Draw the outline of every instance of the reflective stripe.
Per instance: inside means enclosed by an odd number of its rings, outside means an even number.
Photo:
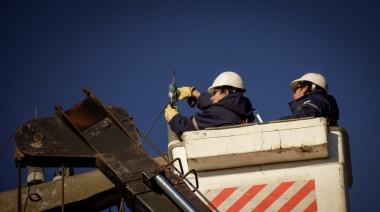
[[[210,200],[209,207],[212,211],[280,211],[318,211],[317,204],[315,181],[314,179],[310,179],[311,180],[273,183],[267,184],[245,185],[238,187],[230,187],[207,190],[204,194],[206,198]],[[214,210],[211,206],[211,204],[218,209]]]
[[[195,116],[193,116],[192,121],[193,124],[195,129],[198,130],[199,130],[199,128],[195,119]]]
[[[314,103],[306,102],[308,103],[303,103],[309,105],[317,109],[321,114],[322,115],[323,115],[321,110],[319,109],[317,105],[313,104]]]
[[[319,109],[317,110],[321,113],[322,117],[323,115],[322,111],[318,108],[318,106],[312,103],[308,102],[305,102],[307,103],[303,103],[309,105],[317,109]],[[333,117],[328,117],[326,118],[330,121],[328,122],[334,122],[335,120],[336,122],[335,117],[331,116]]]

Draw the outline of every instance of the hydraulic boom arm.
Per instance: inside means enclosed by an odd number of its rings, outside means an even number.
[[[59,105],[55,105],[56,116],[32,120],[21,126],[15,136],[16,147],[15,160],[23,165],[27,165],[43,167],[57,167],[61,166],[72,167],[97,167],[113,183],[128,206],[133,211],[208,211],[207,207],[189,188],[179,176],[172,174],[167,167],[161,166],[141,147],[133,120],[123,109],[111,106],[104,106],[87,87],[84,87],[85,99],[64,112]]]

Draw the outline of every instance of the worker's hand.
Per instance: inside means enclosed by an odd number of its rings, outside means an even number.
[[[188,98],[192,96],[192,92],[196,89],[193,87],[179,87],[181,88],[177,88],[178,93],[179,95],[177,97],[177,101],[180,101],[186,98]]]
[[[175,106],[170,105],[172,104],[168,104],[165,110],[165,118],[168,122],[175,116],[179,114],[178,108]]]

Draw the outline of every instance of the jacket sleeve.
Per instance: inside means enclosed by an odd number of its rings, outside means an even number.
[[[198,98],[197,101],[197,107],[201,110],[205,109],[204,108],[213,104],[211,100],[212,94],[206,92],[202,92]]]
[[[206,109],[201,112],[203,113],[196,113],[194,116],[194,121],[199,129],[204,129],[210,127],[217,127],[231,125],[236,125],[241,124],[241,119],[239,116],[232,112],[227,109],[220,106],[214,105],[215,106],[211,106]]]
[[[196,121],[195,120],[194,116],[186,117],[180,114],[175,116],[170,120],[169,125],[172,131],[176,133],[177,134],[181,134],[186,131],[190,131],[197,130],[199,129]],[[206,92],[202,92],[198,98],[197,102],[197,106],[200,110],[205,111],[212,103],[211,99],[212,95],[211,94]],[[202,113],[200,113],[195,114],[198,115]]]
[[[285,119],[303,118],[306,117],[321,117],[322,115],[322,113],[319,107],[314,103],[310,100],[307,100],[302,103],[303,104],[297,105],[296,106],[296,107],[291,115],[282,117],[281,116],[280,120]]]
[[[172,131],[178,134],[181,134],[186,131],[201,130],[210,127],[215,127],[233,125],[237,125],[242,123],[242,118],[232,110],[227,108],[222,105],[216,104],[212,104],[211,98],[211,94],[203,92],[198,99],[197,107],[202,111],[197,113],[193,116],[187,117],[182,116],[184,115],[179,114],[175,116],[170,120],[169,124]],[[248,121],[254,120],[251,112],[249,117],[247,117]],[[252,108],[250,105],[250,111]]]
[[[169,125],[172,131],[177,134],[181,134],[186,131],[191,131],[196,130],[192,120],[193,118],[193,116],[189,117],[186,117],[180,114],[179,114],[175,116],[170,120]]]
[[[181,134],[186,131],[201,130],[210,127],[214,127],[230,125],[236,125],[241,124],[241,118],[237,115],[227,109],[217,105],[211,105],[211,106],[203,108],[202,112],[198,112],[194,116],[186,117],[182,116],[184,115],[179,114],[175,116],[170,120],[169,124],[172,131],[178,134]]]

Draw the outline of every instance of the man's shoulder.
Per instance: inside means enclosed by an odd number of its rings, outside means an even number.
[[[309,101],[317,104],[328,104],[330,102],[329,100],[334,97],[324,93],[318,92],[314,93],[311,93],[306,96],[305,97],[305,101]]]

